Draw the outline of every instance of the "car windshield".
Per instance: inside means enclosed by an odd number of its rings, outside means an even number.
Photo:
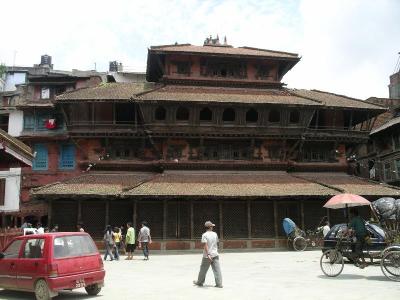
[[[83,256],[98,253],[97,249],[93,241],[89,236],[83,235],[74,235],[72,236],[64,236],[55,238],[53,246],[54,252],[54,257],[57,258],[73,257],[78,256]]]
[[[385,233],[383,229],[380,227],[374,224],[369,224],[369,226],[375,230],[378,234],[384,238],[385,237]]]

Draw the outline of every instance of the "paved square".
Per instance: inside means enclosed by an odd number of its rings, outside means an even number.
[[[214,288],[213,274],[210,268],[204,288],[193,286],[192,282],[197,276],[201,260],[201,254],[168,254],[150,256],[150,261],[143,261],[138,252],[133,261],[122,261],[105,262],[106,273],[106,285],[96,299],[111,299],[115,300],[132,299],[144,300],[149,299],[255,299],[321,299],[325,300],[334,299],[398,299],[400,292],[400,282],[393,282],[385,278],[378,265],[370,266],[363,270],[357,268],[350,264],[345,264],[343,272],[338,278],[328,278],[322,274],[319,265],[320,251],[292,252],[281,252],[271,251],[261,252],[222,253],[220,258],[224,285],[223,289]],[[33,294],[0,290],[0,299],[18,300],[33,299]],[[65,292],[55,299],[91,299],[83,289],[73,292]]]

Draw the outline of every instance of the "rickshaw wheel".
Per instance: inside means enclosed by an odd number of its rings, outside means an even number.
[[[342,254],[338,250],[334,249],[329,249],[324,252],[321,257],[320,262],[320,266],[322,271],[326,276],[331,277],[335,277],[339,275],[343,271],[344,265],[344,260]]]
[[[293,248],[297,251],[303,251],[305,250],[307,246],[307,242],[305,238],[300,236],[297,236],[293,241]]]
[[[385,253],[381,260],[381,269],[384,275],[388,278],[395,281],[400,281],[400,251],[391,251]]]

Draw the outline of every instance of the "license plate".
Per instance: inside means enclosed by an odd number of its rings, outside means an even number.
[[[81,288],[86,286],[84,279],[78,279],[80,280],[76,280],[75,286],[77,287],[75,288]]]

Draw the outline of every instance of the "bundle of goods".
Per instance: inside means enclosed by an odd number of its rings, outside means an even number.
[[[396,199],[388,197],[384,197],[372,202],[372,208],[380,223],[386,230],[388,239],[399,239],[400,235],[400,199]]]

